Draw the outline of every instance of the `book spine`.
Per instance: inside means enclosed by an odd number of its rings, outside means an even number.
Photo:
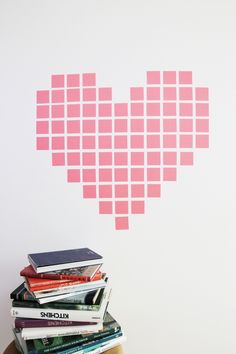
[[[69,310],[88,311],[98,311],[100,307],[99,305],[91,305],[81,304],[65,303],[53,302],[46,305],[40,305],[38,302],[34,301],[15,301],[15,299],[12,303],[13,307],[32,308],[38,308],[44,310],[52,310],[50,309],[57,310]]]
[[[30,277],[40,279],[60,280],[61,280],[82,281],[87,282],[94,280],[102,279],[100,274],[95,274],[95,276],[77,275],[56,274],[44,273],[30,273],[32,272],[22,270],[20,273],[21,276],[26,277]]]
[[[15,328],[31,328],[48,327],[77,326],[92,325],[96,323],[97,322],[83,322],[73,321],[75,322],[69,321],[57,321],[49,320],[31,319],[15,318]]]
[[[30,318],[35,319],[58,320],[89,322],[97,322],[97,323],[102,321],[103,314],[98,313],[100,312],[88,311],[67,310],[55,309],[57,310],[49,309],[34,308],[18,307],[11,307],[11,316],[14,317]]]

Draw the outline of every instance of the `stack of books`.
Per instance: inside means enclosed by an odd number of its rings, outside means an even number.
[[[103,262],[103,257],[87,247],[78,249],[49,252],[29,254],[28,258],[30,265],[21,270],[20,275],[24,278],[24,282],[11,293],[12,305],[11,314],[14,319],[13,330],[16,346],[21,353],[40,354],[48,353],[67,354],[77,353],[82,354],[86,353],[93,354],[101,353],[122,343],[125,339],[121,327],[107,310],[111,292],[108,277],[101,269]]]

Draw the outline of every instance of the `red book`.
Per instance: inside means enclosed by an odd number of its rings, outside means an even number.
[[[46,290],[59,288],[67,286],[77,285],[80,284],[87,283],[86,281],[76,280],[60,280],[44,279],[28,277],[25,277],[26,280],[30,291],[34,292],[35,291],[41,291]],[[91,282],[102,279],[102,274],[99,270],[95,275],[91,281]]]
[[[58,271],[54,271],[46,273],[36,273],[32,266],[30,265],[24,268],[20,273],[21,276],[35,278],[43,279],[62,280],[77,280],[88,282],[93,280],[94,276],[97,276],[97,273],[101,266],[101,264],[97,265],[94,265],[82,267],[66,269]]]

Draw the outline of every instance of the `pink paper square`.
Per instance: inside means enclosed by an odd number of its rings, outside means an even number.
[[[68,136],[67,139],[67,149],[70,150],[79,150],[80,148],[80,137],[78,136]]]
[[[137,181],[144,181],[144,168],[131,168],[131,180],[132,182]]]
[[[123,181],[127,181],[128,179],[128,169],[126,168],[116,168],[114,169],[115,173],[115,180],[116,182]]]
[[[208,117],[209,115],[209,107],[208,103],[197,103],[196,106],[196,116],[199,117]]]
[[[65,164],[65,154],[63,153],[52,153],[52,166],[64,166]]]
[[[193,165],[193,152],[180,152],[180,165]]]
[[[103,119],[99,120],[99,133],[111,133],[112,131],[112,120],[110,119],[101,120]]]
[[[83,165],[86,166],[94,166],[96,163],[96,156],[94,152],[83,152],[82,159],[83,157]]]
[[[144,184],[131,184],[131,197],[134,198],[143,198],[144,196]]]
[[[209,136],[207,135],[196,135],[196,148],[209,148]]]
[[[37,137],[36,144],[36,149],[39,150],[49,150],[49,138],[47,137]]]
[[[142,152],[131,152],[131,165],[143,165],[144,163],[144,153]]]
[[[164,119],[163,122],[163,128],[164,132],[176,132],[177,130],[177,123],[176,119]]]
[[[115,132],[127,132],[127,119],[115,119]]]
[[[192,84],[192,72],[190,71],[180,71],[179,74],[179,84]]]
[[[59,88],[64,87],[65,83],[64,82],[64,75],[58,74],[60,75],[52,75],[51,78],[51,87],[54,88]]]
[[[163,103],[163,112],[164,116],[176,116],[176,103]]]
[[[67,77],[67,87],[79,87],[80,85],[80,75],[78,74],[68,74]]]
[[[67,114],[69,118],[74,117],[80,117],[80,105],[78,104],[68,104],[67,107]]]
[[[67,162],[68,166],[79,166],[80,164],[80,153],[78,152],[71,152],[67,153]]]
[[[99,198],[112,198],[112,185],[99,185]]]
[[[112,214],[112,202],[108,201],[100,201],[99,204],[99,213],[102,214]]]
[[[82,145],[83,149],[95,149],[95,136],[83,136]]]
[[[176,168],[164,168],[163,171],[163,180],[166,181],[176,181],[177,175],[176,171],[177,172]]]
[[[109,136],[103,135],[105,136],[99,136],[99,149],[111,149],[112,145],[112,138],[113,137]]]
[[[160,168],[147,168],[147,180],[150,181],[160,181]]]
[[[127,103],[116,103],[114,104],[115,110],[115,116],[127,116],[128,114],[128,107]]]
[[[193,119],[180,119],[180,132],[192,132],[193,130]]]
[[[156,135],[152,134],[154,135],[147,135],[147,148],[160,148],[160,135]]]
[[[209,120],[207,119],[196,119],[196,132],[209,132]]]
[[[83,188],[83,198],[96,198],[96,185],[84,185]]]
[[[70,183],[76,182],[80,182],[80,170],[76,169],[71,169],[70,171],[70,168],[67,172],[67,181]]]
[[[67,101],[70,102],[79,102],[80,100],[80,90],[76,88],[77,89],[67,89]]]
[[[64,101],[64,90],[53,90],[51,91],[52,97],[52,103],[63,103]]]
[[[115,165],[127,165],[128,163],[128,156],[127,152],[115,152],[114,155],[115,161]]]
[[[84,73],[82,77],[83,85],[84,86],[96,86],[96,74],[94,73]]]
[[[95,117],[96,115],[96,104],[83,104],[83,116],[86,117]]]
[[[102,182],[111,182],[112,180],[112,169],[110,168],[100,168],[99,171],[99,181]]]
[[[64,109],[64,105],[53,105],[51,106],[52,112],[52,118],[64,118],[65,114]]]
[[[38,104],[37,109],[37,114],[36,112],[37,119],[44,118],[49,118],[49,106],[47,105],[41,105],[39,106]]]
[[[209,92],[208,88],[196,88],[195,91],[196,100],[199,101],[208,101],[209,97]]]
[[[143,116],[144,114],[144,107],[143,103],[131,103],[131,116]]]
[[[176,100],[176,88],[174,87],[164,87],[164,100]]]
[[[182,100],[192,100],[193,98],[193,91],[191,87],[180,87],[179,90],[179,99]]]
[[[112,153],[110,152],[99,152],[99,164],[100,166],[105,165],[112,165]]]
[[[134,132],[143,132],[144,130],[144,120],[142,119],[131,119],[131,131]]]
[[[180,110],[180,116],[192,116],[193,114],[193,107],[192,103],[181,103],[179,104]]]
[[[68,120],[67,123],[67,133],[80,133],[80,121],[78,120]]]
[[[129,228],[129,226],[128,217],[116,217],[115,220],[115,226],[116,230],[128,230]]]
[[[147,116],[160,116],[160,104],[158,103],[148,103],[146,104],[147,112]]]
[[[95,131],[95,120],[83,120],[83,133],[94,133]]]
[[[192,148],[193,146],[193,136],[191,135],[180,135],[180,148]]]
[[[148,165],[160,165],[160,152],[156,152],[157,151],[153,152],[148,152],[147,155],[147,159]]]
[[[144,214],[144,201],[132,201],[131,204],[131,213],[134,214]]]
[[[176,71],[164,71],[163,74],[163,83],[166,84],[176,84]]]
[[[115,204],[115,213],[118,214],[128,214],[128,201],[116,201]]]
[[[147,100],[151,101],[154,100],[160,100],[160,88],[158,87],[147,87]]]
[[[148,71],[147,74],[147,84],[150,85],[156,84],[160,84],[160,71]]]
[[[48,134],[49,132],[49,125],[48,121],[37,121],[36,124],[36,133],[39,134]]]
[[[158,119],[147,119],[147,131],[150,132],[154,132],[152,133],[159,132],[160,132],[160,120]]]
[[[144,99],[144,91],[143,87],[134,87],[130,88],[130,93],[131,101],[143,101]]]
[[[176,135],[163,135],[163,147],[166,148],[176,148]]]
[[[52,150],[64,150],[65,148],[65,146],[64,137],[52,137],[51,142],[52,140]]]
[[[176,165],[177,163],[177,153],[175,152],[163,152],[163,164],[166,165]]]
[[[99,100],[102,101],[108,101],[112,100],[112,88],[99,88]]]
[[[83,91],[83,100],[86,101],[96,101],[96,88],[84,88]]]
[[[64,121],[59,121],[55,120],[57,121],[52,121],[52,134],[64,134]]]
[[[131,148],[143,148],[144,146],[144,136],[142,135],[131,135]]]
[[[148,197],[155,198],[160,198],[161,194],[161,188],[160,184],[148,184],[147,187],[147,193]]]
[[[83,178],[83,182],[95,182],[96,180],[96,170],[94,169],[84,169],[82,170]]]
[[[123,135],[117,135],[119,136],[115,136],[114,141],[114,147],[117,149],[122,149],[127,148],[127,136]]]
[[[127,198],[128,196],[128,185],[126,184],[116,184],[115,187],[115,198]]]
[[[37,104],[48,103],[49,103],[49,91],[47,90],[40,90],[38,91],[37,92]]]
[[[112,113],[112,105],[107,103],[100,103],[99,106],[99,116],[102,117],[111,117]]]

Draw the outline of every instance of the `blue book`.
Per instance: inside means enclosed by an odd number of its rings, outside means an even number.
[[[86,266],[98,264],[102,264],[103,257],[95,252],[88,248],[81,248],[79,249],[64,250],[58,251],[46,252],[29,254],[28,257],[30,263],[36,272],[39,273],[47,272],[65,269]]]

